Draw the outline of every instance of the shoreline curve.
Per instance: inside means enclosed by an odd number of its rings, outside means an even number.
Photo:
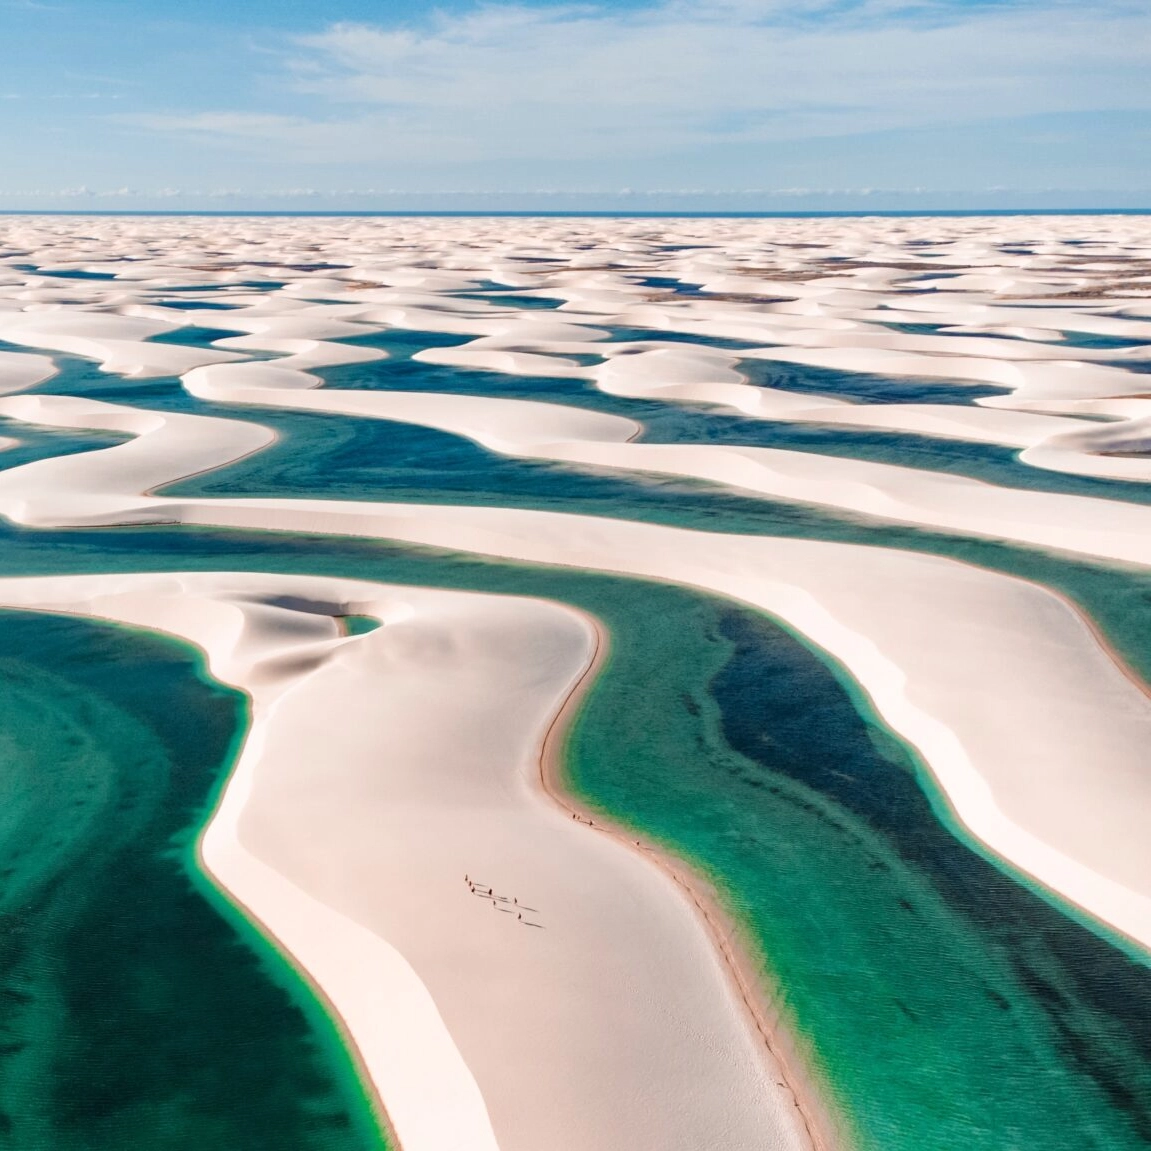
[[[672,880],[689,902],[722,961],[722,966],[751,1026],[760,1038],[770,1070],[781,1077],[796,1106],[812,1151],[851,1151],[853,1143],[818,1084],[815,1075],[763,983],[762,972],[755,963],[746,930],[737,917],[725,907],[717,891],[685,858],[597,809],[585,806],[567,782],[566,746],[586,700],[610,657],[610,634],[598,618],[570,604],[563,605],[583,618],[596,639],[592,657],[547,727],[539,749],[539,784],[544,794],[561,809],[642,856]]]

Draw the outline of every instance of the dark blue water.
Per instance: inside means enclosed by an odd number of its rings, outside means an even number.
[[[678,589],[570,572],[480,562],[362,540],[179,529],[36,533],[0,527],[0,572],[167,569],[295,571],[539,595],[578,604],[606,621],[616,643],[616,658],[582,718],[571,768],[585,794],[709,866],[789,988],[787,1008],[818,1044],[819,1062],[860,1128],[867,1151],[998,1151],[1005,1146],[1048,1151],[1116,1151],[1139,1147],[1148,1116],[1148,971],[989,866],[938,824],[916,783],[914,765],[837,684],[821,662],[758,615]],[[985,544],[965,558],[1023,563],[1017,574],[1056,576],[1055,586],[1072,587],[1105,620],[1123,619],[1126,637],[1151,652],[1151,579]],[[620,744],[629,747],[629,770],[619,771]]]
[[[40,427],[6,419],[0,417],[0,436],[20,440],[17,446],[0,451],[0,470],[7,470],[42,459],[60,457],[114,446],[127,441],[130,437],[113,433]]]
[[[520,295],[505,291],[493,291],[495,292],[454,293],[455,298],[484,301],[499,306],[520,309],[555,310],[565,302],[563,298]]]
[[[151,337],[148,342],[192,347],[209,348],[218,340],[240,336],[247,333],[236,330],[213,328],[204,324],[196,323],[183,326]]]
[[[79,270],[52,270],[39,268],[33,264],[10,265],[17,269],[34,275],[67,280],[94,281],[107,281],[116,280],[116,275],[109,273],[83,271]]]
[[[639,475],[503,457],[462,438],[415,425],[204,403],[185,392],[176,378],[128,379],[102,372],[90,361],[60,355],[61,374],[35,390],[53,394],[70,394],[145,407],[248,420],[278,429],[280,442],[257,455],[176,491],[238,494],[284,483],[304,495],[312,484],[337,484],[344,499],[421,499],[438,492],[446,499],[556,508],[572,501],[589,500],[586,510],[625,515],[675,515],[675,507],[709,506],[708,525],[717,530],[746,530],[760,518],[750,510],[765,501],[735,495],[699,481]],[[779,423],[608,395],[586,381],[454,369],[403,358],[423,345],[417,334],[393,329],[355,342],[386,347],[395,359],[320,370],[330,387],[445,392],[558,402],[626,416],[644,424],[643,443],[721,443],[813,452],[952,473],[1015,488],[1138,502],[1151,502],[1151,485],[1092,479],[1036,469],[1018,462],[1012,449],[911,435],[816,425]],[[159,339],[180,344],[191,332],[203,332],[207,344],[222,334],[208,329],[180,329]],[[720,506],[734,509],[740,527],[728,529],[715,520]],[[299,473],[296,482],[276,478],[281,471]]]
[[[243,697],[206,680],[198,653],[168,639],[82,619],[0,612],[0,1010],[0,1145],[11,1151],[88,1151],[107,1148],[192,1151],[212,1146],[267,1151],[368,1151],[382,1144],[346,1050],[303,986],[196,872],[193,842],[234,756],[247,718]]]
[[[219,303],[199,300],[169,301],[159,300],[161,301],[153,301],[153,306],[182,311],[194,311],[198,310],[209,311],[221,311],[234,310],[242,307],[243,305]]]
[[[770,342],[763,340],[755,341],[733,338],[678,332],[661,328],[625,327],[611,327],[610,342],[645,342],[654,341],[692,344],[735,351],[761,347],[772,346]]]
[[[886,377],[878,374],[857,372],[764,360],[746,359],[739,362],[738,369],[754,385],[820,396],[827,396],[865,404],[885,404],[916,403],[970,405],[975,399],[1007,394],[1008,389],[985,384],[931,379],[918,380],[913,377]]]
[[[460,369],[411,361],[404,363],[386,362],[319,370],[332,389],[374,389],[442,392],[555,402],[607,412],[636,420],[645,428],[639,439],[649,443],[716,443],[806,451],[951,473],[1019,489],[1054,492],[1136,502],[1151,502],[1151,485],[1097,479],[1046,471],[1018,462],[1016,449],[909,434],[845,428],[841,426],[776,422],[730,415],[700,406],[682,406],[608,395],[587,381]],[[828,388],[845,376],[855,388],[873,385],[873,376],[862,386],[852,374],[785,364],[788,381],[807,380],[813,392],[819,387]],[[906,381],[889,381],[893,389],[901,388]]]

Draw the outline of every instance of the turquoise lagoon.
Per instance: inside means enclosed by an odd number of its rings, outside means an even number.
[[[613,636],[611,664],[592,692],[568,743],[571,785],[589,802],[684,854],[713,879],[748,930],[765,972],[862,1149],[1134,1148],[1145,1146],[1151,1128],[1151,974],[1143,962],[1047,901],[968,842],[949,822],[915,759],[881,725],[837,670],[761,614],[681,589],[583,573],[487,562],[367,541],[195,530],[133,529],[107,532],[4,533],[4,574],[32,571],[216,569],[295,571],[543,596],[583,607],[605,621]],[[1145,598],[1140,636],[1151,636],[1151,580],[1111,591]]]
[[[455,346],[468,338],[395,330],[350,342],[385,347],[393,360],[317,370],[330,388],[424,391],[538,400],[587,407],[634,419],[643,425],[642,442],[731,444],[810,452],[951,473],[1012,488],[1151,503],[1149,486],[1063,474],[1021,464],[1013,449],[899,433],[751,419],[693,406],[682,407],[608,395],[586,381],[464,370],[410,360],[411,353],[425,346]],[[568,495],[579,495],[577,475],[615,478],[612,488],[645,500],[656,487],[668,493],[713,492],[720,502],[726,493],[701,482],[608,471],[502,459],[453,436],[405,425],[201,402],[186,393],[175,378],[131,380],[101,372],[94,362],[58,355],[61,373],[33,390],[47,394],[70,394],[124,404],[249,420],[275,427],[285,439],[270,452],[331,451],[356,439],[356,459],[387,461],[399,450],[418,472],[445,471],[440,458],[445,452],[474,458],[471,482],[483,488],[482,471],[496,466],[504,477],[518,468],[535,475],[529,486],[538,491],[548,485],[542,476],[567,474]],[[269,466],[263,454],[226,471],[226,488],[216,488],[213,494],[244,492],[244,481]],[[185,329],[174,332],[164,342],[195,344],[197,330],[214,340],[226,334],[218,330]],[[821,382],[828,372],[804,368]],[[21,437],[20,425],[12,424],[7,434]],[[433,457],[426,466],[419,461],[423,449]],[[497,489],[507,491],[507,484],[497,480]]]
[[[956,827],[917,759],[885,729],[841,671],[762,614],[675,587],[355,540],[275,534],[137,528],[112,531],[0,532],[0,571],[10,574],[113,570],[232,569],[306,572],[544,596],[583,607],[605,621],[613,636],[611,662],[587,700],[567,744],[571,785],[588,801],[689,858],[715,882],[748,931],[752,949],[857,1144],[868,1151],[1131,1149],[1151,1145],[1151,976],[1143,957],[1071,914],[986,854]],[[135,403],[250,418],[278,428],[280,444],[227,469],[172,486],[170,493],[274,495],[492,503],[604,514],[705,529],[840,540],[948,555],[1057,587],[1091,614],[1135,668],[1151,679],[1151,576],[982,540],[970,540],[727,494],[700,484],[619,476],[494,457],[464,440],[405,425],[199,405],[169,381],[126,381],[94,375],[45,385]],[[323,1100],[324,1138],[372,1140],[330,1033],[243,927],[222,918],[216,926],[244,953],[278,1006],[272,1043],[297,1052],[312,1078],[300,1098]],[[182,809],[186,842],[229,754],[226,738],[201,763],[201,799]],[[452,371],[457,391],[538,382]],[[324,1146],[304,1123],[276,1146]],[[97,977],[81,966],[64,971],[80,993]],[[202,689],[195,660],[185,656],[181,679]],[[147,701],[119,705],[133,731]],[[51,1066],[51,1029],[42,1052],[25,1058],[28,1065]],[[726,418],[678,411],[667,417],[701,424]],[[224,1045],[215,1075],[232,1076],[233,1053]],[[615,411],[612,400],[589,392],[589,401]],[[101,1146],[98,1132],[76,1146]]]
[[[182,1151],[211,1147],[275,1151],[353,1151],[382,1146],[375,1120],[337,1033],[294,972],[205,880],[194,863],[195,839],[247,723],[243,698],[207,679],[197,652],[167,639],[83,619],[0,611],[0,1064],[0,1145],[19,1151],[143,1148]]]

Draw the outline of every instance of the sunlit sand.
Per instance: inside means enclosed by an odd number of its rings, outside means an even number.
[[[1077,607],[1039,585],[938,557],[880,547],[700,531],[615,517],[456,504],[165,495],[165,486],[266,450],[276,439],[259,412],[310,412],[415,425],[472,441],[492,453],[636,480],[659,474],[729,492],[850,513],[878,532],[891,522],[1143,568],[1151,565],[1151,508],[1138,497],[1151,472],[1151,243],[1140,220],[1085,220],[588,221],[572,220],[106,220],[13,222],[0,264],[0,450],[17,445],[22,425],[122,433],[127,443],[0,470],[0,515],[33,529],[168,524],[369,537],[513,561],[607,572],[686,585],[766,611],[823,650],[860,686],[885,722],[917,751],[954,824],[1028,880],[1144,949],[1151,948],[1150,697]],[[755,974],[731,953],[657,855],[574,816],[544,744],[607,641],[589,618],[558,603],[305,577],[166,574],[0,580],[0,604],[113,619],[182,636],[207,651],[213,675],[250,693],[253,719],[243,753],[201,844],[204,867],[299,964],[339,1016],[401,1144],[416,1149],[827,1148],[838,1138],[815,1089],[744,1001]],[[1126,483],[1131,500],[1001,485],[925,468],[753,445],[643,442],[643,421],[594,407],[607,396],[844,431],[869,430],[1013,448],[1016,467]],[[395,329],[460,336],[461,344],[418,351],[417,363],[584,386],[583,402],[323,385],[325,369],[388,364],[387,350],[343,342]],[[865,402],[753,383],[747,363],[803,365],[949,388],[947,402]],[[56,355],[85,357],[111,375],[144,382],[174,378],[213,415],[52,392]],[[33,261],[43,270],[109,273],[104,281],[35,275],[13,267]],[[338,621],[349,614],[379,619],[379,629],[350,637]],[[222,332],[206,346],[180,343],[195,323]],[[991,384],[1001,391],[958,403],[954,390]],[[650,332],[650,339],[609,339],[615,328]],[[1004,251],[1023,227],[1035,240]]]

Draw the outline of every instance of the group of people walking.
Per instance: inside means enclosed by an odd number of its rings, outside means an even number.
[[[469,875],[465,874],[464,879],[472,894],[482,898],[490,898],[493,908],[510,913],[514,910],[518,921],[523,921],[523,916],[517,897],[512,898],[509,906],[500,908],[499,904],[509,904],[508,896],[496,895],[491,885],[484,885],[471,880]],[[540,925],[528,923],[531,927]]]

